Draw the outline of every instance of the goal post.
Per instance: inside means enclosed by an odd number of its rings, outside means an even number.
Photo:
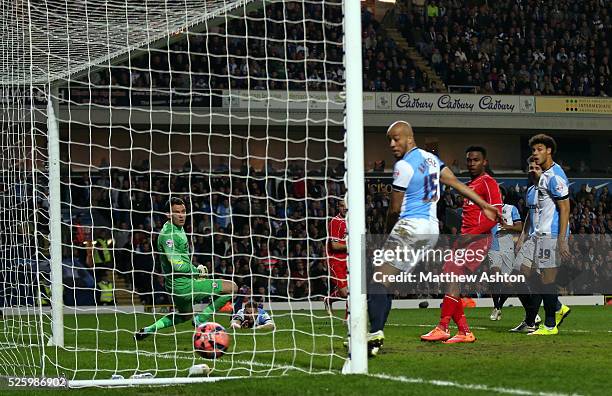
[[[51,336],[47,345],[51,346],[64,347],[64,312],[63,289],[62,246],[61,192],[60,147],[59,122],[58,90],[56,86],[48,86],[49,93],[47,106],[48,160],[49,208],[49,234],[48,238],[50,246],[50,275],[51,307],[52,311],[51,320]]]
[[[17,2],[4,11],[5,23],[21,41],[14,49],[20,64],[7,57],[1,61],[4,111],[19,137],[2,139],[2,150],[12,157],[2,161],[2,186],[24,183],[28,206],[2,207],[0,222],[6,231],[17,221],[48,219],[34,233],[35,252],[20,250],[16,238],[5,237],[11,247],[0,258],[0,282],[16,281],[15,289],[5,288],[1,297],[0,376],[65,376],[71,386],[151,385],[292,374],[367,373],[366,302],[361,259],[365,229],[360,0],[304,0],[288,2],[264,0],[132,1],[89,2],[83,10],[70,0],[45,1],[45,5]],[[275,323],[275,330],[229,329],[234,302],[207,318],[223,324],[233,338],[231,348],[220,359],[204,360],[194,352],[192,317],[203,313],[209,299],[193,301],[193,313],[143,341],[134,341],[133,333],[171,313],[180,316],[159,261],[156,242],[167,215],[165,204],[171,196],[184,198],[189,214],[185,225],[192,262],[206,266],[212,279],[234,280],[244,301],[252,300],[269,313]],[[322,301],[335,290],[327,263],[328,224],[346,196],[350,210],[348,225],[348,323],[343,322],[343,309],[328,315]],[[17,89],[24,94],[20,118],[9,116]],[[190,377],[190,367],[203,363],[210,365],[210,376]],[[3,188],[4,202],[15,202],[17,187]],[[18,275],[24,269],[11,263],[16,258],[26,263],[31,281]],[[11,161],[28,163],[28,169],[11,170]],[[27,150],[15,149],[25,142]]]
[[[350,220],[348,224],[349,282],[350,326],[349,332],[350,338],[350,354],[346,371],[355,374],[366,374],[368,370],[367,343],[367,311],[365,291],[365,273],[362,261],[364,253],[363,245],[366,232],[365,219],[365,203],[363,118],[361,24],[361,1],[347,1],[345,5],[345,39],[345,52],[346,74],[346,123],[348,206],[350,210]]]

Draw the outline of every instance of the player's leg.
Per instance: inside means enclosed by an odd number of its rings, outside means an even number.
[[[539,308],[541,301],[541,297],[538,284],[540,283],[539,275],[532,267],[532,263],[525,261],[520,267],[520,271],[515,271],[516,273],[524,275],[527,282],[524,284],[517,285],[517,295],[524,309],[525,313],[523,321],[513,328],[508,331],[512,332],[529,333],[535,331],[541,320],[538,314]]]
[[[556,314],[556,324],[558,328],[571,312],[571,308],[563,304],[557,297],[557,301],[556,306],[557,307]]]
[[[558,287],[556,283],[556,279],[558,270],[558,263],[556,255],[556,246],[557,242],[556,238],[542,238],[539,240],[538,253],[539,264],[542,275],[542,298],[545,314],[544,324],[540,325],[539,329],[532,333],[534,335],[554,335],[558,333],[557,320],[558,302]]]
[[[331,283],[334,287],[334,291],[329,296],[324,298],[324,303],[327,311],[330,316],[333,314],[332,304],[337,301],[347,301],[348,293],[347,271],[346,262],[338,262],[329,260],[329,267],[331,278]]]
[[[487,256],[491,243],[491,234],[483,234],[481,235],[465,235],[459,246],[464,246],[464,253],[465,262],[461,266],[465,271],[474,273],[482,263],[483,258]],[[470,329],[465,314],[463,305],[460,300],[459,304],[454,304],[454,310],[452,316],[458,328],[457,334],[443,342],[448,344],[461,343],[473,343],[476,339],[473,333]],[[467,252],[472,252],[468,256]],[[458,293],[462,292],[459,289]]]
[[[535,317],[534,313],[536,309],[536,304],[538,311],[540,303],[543,303],[545,316],[544,321],[537,330],[529,334],[538,335],[554,335],[558,333],[558,330],[556,324],[556,316],[558,296],[557,285],[551,280],[556,278],[556,268],[550,268],[548,269],[542,269],[542,275],[540,282],[541,293],[533,296],[532,307],[533,311],[530,311],[529,320],[535,322]]]
[[[438,341],[445,341],[451,338],[449,327],[450,322],[455,312],[462,303],[460,296],[460,290],[457,284],[452,283],[447,285],[446,293],[443,298],[441,306],[439,324],[426,334],[421,335],[420,339],[423,341],[433,342]],[[464,275],[465,267],[458,265],[453,261],[446,261],[441,273],[448,274]],[[454,247],[455,251],[458,247],[457,243]]]
[[[436,341],[445,341],[451,338],[449,328],[449,324],[456,312],[464,316],[463,307],[463,303],[460,296],[460,285],[451,282],[447,287],[441,306],[439,324],[426,334],[421,335],[420,339],[423,341],[435,342]],[[465,275],[466,266],[457,264],[452,258],[445,262],[441,272],[444,274]],[[453,246],[453,251],[456,251],[464,245],[462,240],[458,240]],[[461,316],[455,316],[458,318]]]
[[[198,279],[193,281],[193,290],[194,296],[198,296],[202,299],[208,296],[212,298],[211,303],[207,305],[203,311],[194,317],[194,324],[196,327],[209,321],[211,317],[230,301],[232,300],[233,296],[238,290],[237,284],[232,281],[224,280],[202,279]]]
[[[347,304],[348,291],[348,287],[340,287],[336,285],[335,289],[330,295],[324,298],[324,302],[327,313],[331,316],[333,316],[333,303],[339,301],[345,301]],[[346,311],[345,316],[346,318]]]
[[[529,238],[523,244],[515,257],[513,273],[525,275],[526,283],[517,284],[517,295],[525,311],[525,316],[522,322],[508,331],[515,332],[528,333],[537,330],[536,322],[539,322],[538,310],[541,302],[539,295],[539,274],[537,274],[534,262],[535,254],[535,243],[533,238]]]
[[[449,329],[449,325],[454,313],[458,310],[458,306],[462,304],[459,291],[459,286],[453,283],[447,285],[446,293],[443,298],[441,306],[439,323],[434,329],[425,334],[421,335],[420,340],[425,341],[433,342],[436,341],[445,341],[451,338]],[[456,264],[452,259],[445,262],[441,272],[444,274],[450,274],[463,275],[465,271],[465,266]],[[461,241],[456,241],[452,249],[455,251],[461,246]]]
[[[503,303],[500,304],[500,302],[502,295],[496,286],[493,289],[492,297],[494,305],[493,309],[490,315],[490,321],[496,321],[501,320],[501,310]],[[490,250],[488,256],[490,263],[490,273],[494,275],[501,272],[502,260],[502,255],[500,250]]]
[[[177,295],[173,297],[175,312],[169,314],[162,317],[152,324],[141,329],[133,335],[137,341],[142,340],[151,335],[165,328],[172,327],[189,320],[191,318],[192,304],[191,298],[184,297],[183,295]]]
[[[508,237],[508,241],[504,241],[501,251],[501,265],[499,271],[503,274],[511,274],[513,269],[514,261],[515,257],[514,250],[514,245],[512,239]],[[497,301],[499,313],[497,320],[501,320],[501,311],[505,303],[510,296],[509,291],[507,285],[499,284],[499,292],[497,296]]]
[[[370,354],[375,355],[384,342],[384,334],[383,330],[389,313],[391,299],[390,288],[391,285],[387,282],[372,282],[369,286],[367,299],[368,315],[370,326],[370,331],[368,335],[368,346]],[[384,264],[374,270],[380,274],[380,280],[385,276],[400,274],[399,270],[387,263]]]
[[[441,306],[440,319],[438,325],[432,330],[425,334],[421,335],[420,339],[423,341],[445,341],[451,338],[449,329],[449,325],[454,313],[457,309],[458,305],[463,305],[458,291],[454,291],[449,288],[447,292],[444,296]]]
[[[388,276],[398,275],[403,272],[411,273],[420,260],[419,255],[409,254],[405,257],[400,257],[376,267],[374,271],[379,274],[378,279],[383,281],[371,282],[368,292],[368,312],[370,323],[370,334],[368,335],[369,347],[373,352],[377,352],[376,348],[376,344],[382,345],[384,338],[383,330],[389,315],[392,305],[393,290],[400,285],[390,282]],[[400,219],[394,227],[383,247],[383,251],[396,251],[397,247],[401,252],[406,248],[418,251],[430,249],[438,242],[438,223],[423,219]]]
[[[457,334],[444,342],[445,344],[464,343],[470,343],[475,342],[476,339],[474,335],[470,330],[464,310],[463,304],[460,302],[456,307],[452,317],[456,324],[457,324],[458,330]]]

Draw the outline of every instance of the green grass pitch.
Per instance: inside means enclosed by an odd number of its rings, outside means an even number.
[[[384,395],[430,394],[467,395],[510,394],[536,395],[559,394],[609,395],[612,388],[612,307],[575,307],[561,328],[558,337],[538,337],[507,333],[522,317],[522,308],[504,308],[502,321],[492,322],[488,320],[489,308],[468,309],[466,313],[478,341],[473,345],[450,345],[421,343],[418,336],[438,322],[438,309],[392,311],[385,331],[386,339],[382,354],[369,360],[370,376],[343,376],[338,374],[346,352],[342,344],[345,328],[339,320],[332,321],[320,310],[315,318],[303,311],[293,315],[277,312],[274,316],[278,329],[275,333],[256,334],[248,330],[241,330],[235,335],[231,353],[215,361],[205,361],[192,352],[190,323],[179,325],[176,334],[169,329],[136,344],[130,332],[152,321],[151,315],[66,315],[65,351],[47,347],[47,376],[60,372],[71,378],[88,378],[109,379],[114,372],[128,377],[136,372],[153,372],[157,377],[185,375],[191,364],[205,362],[214,367],[213,376],[254,376],[247,379],[180,386],[122,388],[120,393],[132,395],[187,395],[205,392],[217,395],[240,395],[249,394],[282,395],[288,394],[327,395],[367,394]],[[18,362],[24,351],[0,350],[0,357]],[[81,389],[72,393],[85,394],[116,394],[117,389]],[[39,394],[39,390],[22,390],[18,394]],[[16,325],[6,318],[2,326]],[[226,325],[229,319],[223,316],[218,321]],[[57,359],[59,365],[55,367],[50,364]],[[320,373],[308,376],[304,371]],[[34,361],[38,355],[28,353]]]

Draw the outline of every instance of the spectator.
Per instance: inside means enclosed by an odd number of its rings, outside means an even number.
[[[470,84],[483,91],[505,94],[524,94],[610,96],[612,92],[610,81],[609,50],[610,21],[608,8],[597,0],[574,3],[560,12],[556,2],[539,3],[504,0],[491,0],[483,4],[469,3],[465,5],[452,0],[443,0],[429,3],[425,9],[416,7],[408,8],[409,13],[398,13],[398,23],[406,25],[406,21],[411,21],[410,28],[401,30],[407,40],[418,49],[425,58],[430,60],[435,70],[445,83],[457,85]],[[493,68],[506,70],[507,79],[501,79],[491,72]],[[467,76],[463,75],[462,69],[470,71]],[[418,34],[422,29],[428,33]]]

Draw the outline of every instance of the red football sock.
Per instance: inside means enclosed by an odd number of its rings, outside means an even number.
[[[458,330],[460,334],[465,334],[469,332],[470,332],[466,317],[465,318],[464,308],[462,303],[458,303],[456,307],[455,311],[453,314],[453,319],[457,325],[458,326]]]
[[[456,307],[461,305],[460,299],[456,297],[448,295],[445,295],[442,303],[440,319],[438,326],[446,331],[448,330],[448,326],[453,315],[457,308]]]

